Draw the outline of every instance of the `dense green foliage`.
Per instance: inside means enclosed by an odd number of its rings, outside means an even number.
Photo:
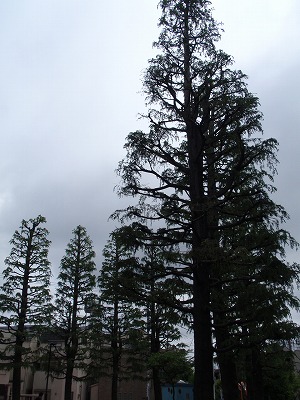
[[[173,385],[180,381],[192,382],[193,378],[193,363],[189,360],[187,352],[183,349],[170,349],[166,351],[161,352],[152,354],[149,358],[149,365],[153,368],[158,369],[160,376],[161,382]]]
[[[19,400],[21,384],[21,368],[33,362],[34,359],[32,349],[24,346],[25,341],[31,341],[45,326],[49,327],[52,307],[49,287],[51,274],[50,263],[48,259],[48,252],[50,244],[47,228],[41,226],[47,222],[43,216],[38,217],[27,221],[23,220],[19,229],[15,231],[11,240],[11,253],[5,260],[6,267],[3,272],[3,283],[1,287],[0,301],[1,317],[2,343],[6,344],[5,353],[2,357],[3,366],[13,368],[13,385],[12,396],[13,400]]]
[[[258,99],[248,91],[245,74],[233,69],[233,59],[217,48],[216,43],[219,38],[218,26],[212,17],[209,1],[183,0],[166,0],[160,2],[162,16],[159,23],[162,32],[154,45],[158,50],[158,55],[150,61],[144,77],[144,89],[148,106],[149,133],[138,131],[129,134],[125,145],[126,157],[120,162],[118,172],[122,179],[118,194],[139,199],[137,203],[115,213],[114,217],[136,229],[138,235],[143,227],[144,240],[151,240],[165,252],[166,263],[172,260],[173,268],[167,267],[177,285],[185,282],[187,291],[185,297],[175,299],[172,307],[190,313],[194,333],[195,399],[211,400],[213,396],[213,355],[215,350],[219,358],[225,399],[238,399],[237,378],[235,371],[239,348],[259,346],[259,353],[269,341],[295,337],[298,332],[290,317],[290,307],[299,308],[299,301],[293,294],[293,281],[298,279],[299,265],[290,265],[284,261],[284,247],[297,244],[280,226],[288,217],[282,207],[274,203],[271,196],[274,191],[273,178],[276,171],[276,154],[278,143],[273,139],[262,140],[261,114]],[[170,307],[170,299],[166,299],[164,303]],[[151,224],[151,233],[144,227]]]
[[[72,388],[73,372],[75,368],[79,368],[84,369],[85,362],[89,351],[87,340],[89,335],[87,307],[91,304],[94,297],[93,291],[96,285],[96,281],[95,272],[96,268],[94,260],[95,256],[91,240],[87,234],[86,229],[81,226],[77,226],[73,231],[73,237],[68,244],[66,249],[66,253],[61,261],[55,300],[55,315],[54,328],[56,335],[62,339],[64,343],[63,348],[56,349],[54,356],[60,360],[58,374],[64,373],[65,377],[65,391],[64,396],[65,400],[71,400],[72,396]]]
[[[104,259],[98,280],[99,294],[98,307],[95,308],[96,314],[95,323],[93,330],[95,333],[95,350],[93,355],[91,364],[97,369],[98,376],[109,375],[113,378],[111,388],[113,400],[117,400],[118,394],[118,382],[129,377],[131,371],[133,374],[138,372],[139,368],[135,368],[134,333],[139,330],[142,323],[141,318],[141,312],[135,304],[130,302],[125,294],[122,295],[119,290],[122,279],[129,267],[134,265],[136,261],[119,237],[118,232],[113,232],[110,239],[104,248],[103,253]]]

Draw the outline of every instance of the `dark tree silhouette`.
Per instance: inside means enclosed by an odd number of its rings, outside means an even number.
[[[281,207],[277,207],[269,198],[274,188],[271,183],[275,172],[277,143],[274,139],[261,140],[261,116],[258,99],[248,91],[243,72],[232,69],[233,59],[215,46],[219,36],[219,29],[211,14],[210,1],[188,0],[161,0],[162,13],[159,23],[162,32],[154,45],[158,50],[158,55],[150,61],[144,77],[144,88],[149,110],[147,115],[150,125],[149,133],[137,132],[129,133],[125,147],[128,155],[120,162],[118,171],[122,179],[119,195],[138,196],[138,204],[116,212],[114,216],[122,221],[130,219],[144,223],[148,221],[154,226],[152,240],[164,241],[164,246],[178,244],[181,249],[177,256],[173,253],[174,277],[184,276],[190,283],[190,299],[194,333],[195,399],[211,400],[213,396],[213,325],[222,322],[213,320],[229,313],[229,308],[223,309],[223,315],[212,308],[212,302],[216,296],[216,281],[226,279],[227,274],[233,274],[239,261],[233,258],[238,248],[237,241],[231,249],[224,241],[227,234],[234,233],[233,226],[242,233],[248,223],[258,223],[267,219],[280,221],[285,214]],[[237,398],[238,394],[236,388],[232,393],[232,398]],[[223,263],[222,271],[217,267]]]
[[[39,333],[45,326],[49,326],[51,314],[51,299],[49,287],[51,274],[50,263],[48,260],[48,251],[50,243],[48,239],[48,230],[41,225],[46,224],[46,219],[40,215],[39,217],[27,221],[23,220],[19,229],[14,234],[10,242],[12,248],[10,254],[5,261],[6,267],[3,272],[3,284],[1,288],[1,310],[3,314],[1,318],[1,324],[4,325],[4,341],[7,345],[4,358],[8,361],[8,366],[13,367],[12,400],[19,400],[21,387],[21,367],[28,365],[28,361],[33,361],[32,355],[30,347],[24,347],[24,342],[29,340]],[[12,360],[7,354],[10,346],[12,350]]]
[[[88,351],[88,341],[87,339],[89,330],[88,321],[88,308],[95,296],[93,290],[96,284],[95,270],[96,270],[94,259],[95,255],[90,237],[88,236],[85,228],[79,225],[73,231],[73,236],[67,246],[65,255],[61,261],[55,300],[55,326],[56,334],[62,337],[64,341],[64,345],[61,349],[56,349],[53,356],[60,360],[60,367],[58,373],[64,370],[65,378],[65,389],[64,396],[65,400],[71,400],[72,396],[72,385],[74,368],[80,367],[84,369]]]

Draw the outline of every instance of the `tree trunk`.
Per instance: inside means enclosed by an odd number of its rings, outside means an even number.
[[[259,350],[254,347],[248,356],[247,361],[247,368],[248,374],[247,378],[248,400],[264,400],[263,380],[262,375],[262,371]]]
[[[155,368],[152,368],[152,374],[153,386],[154,396],[154,400],[160,400],[162,399],[161,384],[159,376],[159,372],[157,368],[153,367]]]
[[[112,375],[111,394],[111,400],[118,400],[118,389],[119,369],[119,359],[118,352],[117,348],[114,352],[113,350],[113,361],[112,370],[113,368]]]
[[[218,361],[220,369],[221,379],[221,384],[223,396],[224,400],[239,400],[240,398],[239,394],[237,378],[236,373],[236,366],[232,359],[233,357],[232,352],[227,352],[229,353],[222,354],[218,356]]]
[[[224,400],[240,400],[240,395],[238,387],[238,380],[236,368],[236,363],[234,354],[233,350],[226,351],[226,347],[231,345],[230,334],[226,325],[226,318],[224,321],[224,310],[222,310],[222,304],[218,304],[218,300],[214,306],[214,330],[216,342],[217,354],[217,360],[220,368],[221,380],[221,384]],[[223,289],[220,286],[214,294],[214,298],[218,299],[218,293]]]
[[[69,354],[67,356],[67,366],[65,384],[65,396],[64,400],[72,400],[72,391],[73,373],[75,364],[75,360],[77,355],[78,349],[78,327],[77,323],[78,311],[79,286],[80,274],[81,252],[81,233],[80,230],[77,234],[77,250],[75,267],[74,288],[72,308],[72,316],[70,330],[70,341]]]
[[[75,358],[77,353],[78,346],[76,342],[75,341],[75,345],[69,347],[66,352],[67,365],[66,368],[65,383],[64,400],[72,400],[72,390],[73,374],[75,362]]]
[[[213,385],[213,359],[212,336],[211,320],[210,297],[210,285],[211,265],[207,257],[204,251],[205,242],[209,239],[208,220],[204,191],[203,172],[203,155],[201,155],[202,143],[202,134],[198,128],[187,123],[187,131],[189,155],[190,175],[191,218],[192,228],[193,282],[193,286],[194,350],[195,374],[194,390],[195,400],[213,400],[214,396]]]
[[[12,390],[12,400],[20,400],[21,388],[21,375],[22,355],[22,348],[23,342],[17,337],[15,346],[14,363],[13,371]]]
[[[112,354],[112,371],[111,394],[111,400],[118,400],[118,385],[119,377],[120,361],[121,351],[119,347],[121,345],[118,339],[119,331],[119,300],[117,294],[114,300],[113,330],[111,342]]]
[[[210,296],[210,290],[211,264],[204,248],[209,238],[208,217],[206,207],[206,200],[204,192],[203,169],[204,162],[202,150],[203,140],[202,133],[197,125],[187,123],[187,131],[190,174],[191,221],[192,227],[193,284],[193,301],[194,355],[195,371],[194,392],[195,400],[213,400],[214,396],[213,383],[213,358],[212,335],[211,319]]]
[[[204,133],[209,129],[209,113],[204,109],[201,127],[197,125],[193,112],[192,101],[192,81],[190,68],[191,52],[191,41],[189,29],[189,9],[190,5],[187,1],[184,13],[184,31],[183,35],[184,45],[184,119],[186,126],[186,133],[188,149],[190,180],[191,217],[192,233],[193,278],[193,301],[194,355],[195,372],[194,387],[194,400],[214,400],[213,379],[213,359],[212,336],[210,308],[210,263],[203,261],[204,257],[202,248],[204,243],[209,237],[205,193],[204,174],[204,156],[203,152],[204,138]]]
[[[68,360],[67,363],[67,368],[66,372],[65,383],[64,400],[72,400],[72,388],[73,374],[74,364],[73,360]]]
[[[160,337],[159,332],[157,326],[156,303],[151,299],[150,306],[150,348],[151,354],[159,353],[160,349]],[[159,369],[153,366],[152,371],[152,376],[154,395],[154,400],[161,400],[162,398],[161,385]],[[155,291],[155,273],[153,269],[152,261],[150,265],[151,271],[150,270],[151,281],[150,286],[151,294],[151,298]]]
[[[194,360],[195,370],[194,393],[194,400],[213,400],[214,396],[213,389],[213,355],[211,337],[211,324],[209,304],[209,278],[207,266],[203,265],[199,265],[195,268],[194,273],[193,293],[194,299]]]
[[[239,400],[240,398],[238,387],[238,380],[236,372],[236,364],[235,364],[233,351],[226,351],[222,352],[223,344],[227,342],[229,338],[228,332],[226,328],[215,327],[215,331],[216,343],[217,347],[220,351],[217,356],[218,363],[220,368],[221,380],[221,384],[223,395],[224,400]],[[214,322],[218,322],[216,318]]]

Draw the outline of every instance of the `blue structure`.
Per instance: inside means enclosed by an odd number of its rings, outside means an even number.
[[[161,388],[162,388],[162,400],[192,400],[194,399],[193,386],[194,385],[183,382],[179,381],[179,382],[173,385],[169,384],[163,384]]]

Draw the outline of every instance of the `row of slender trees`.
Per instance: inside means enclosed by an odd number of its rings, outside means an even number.
[[[183,324],[194,333],[194,400],[212,400],[214,396],[214,366],[216,359],[220,369],[224,400],[236,400],[240,398],[238,382],[247,382],[249,400],[288,399],[294,395],[289,389],[294,378],[291,359],[282,345],[298,337],[299,328],[291,319],[291,309],[299,309],[299,300],[294,293],[294,285],[299,283],[299,264],[286,262],[285,249],[299,246],[282,225],[289,218],[284,208],[272,200],[278,143],[275,139],[263,139],[258,98],[248,91],[245,74],[233,68],[233,59],[216,46],[220,37],[219,26],[213,18],[209,0],[161,0],[160,36],[154,45],[159,54],[150,60],[142,81],[149,111],[144,116],[149,122],[149,132],[136,131],[129,134],[125,144],[126,155],[117,169],[121,180],[118,195],[130,197],[130,206],[113,214],[112,218],[118,221],[120,227],[112,232],[104,252],[104,261],[98,280],[95,276],[94,252],[84,227],[77,227],[61,264],[55,307],[49,305],[49,273],[47,231],[39,225],[46,221],[41,217],[24,223],[12,239],[12,253],[7,259],[1,298],[2,321],[14,334],[14,400],[18,399],[19,365],[27,357],[23,345],[26,334],[25,325],[30,320],[36,326],[48,325],[65,334],[65,358],[60,355],[66,375],[65,399],[70,400],[70,387],[74,367],[87,357],[87,349],[81,344],[89,337],[91,363],[86,368],[87,377],[107,373],[108,362],[112,371],[112,398],[116,400],[118,379],[125,370],[132,375],[141,370],[141,365],[151,368],[156,400],[160,398],[160,363],[167,364],[163,351],[180,338],[178,327]],[[44,279],[36,279],[32,271],[39,272]],[[101,294],[94,290],[98,283]]]
[[[111,377],[112,399],[118,400],[118,380],[131,377],[144,378],[151,371],[157,400],[161,398],[161,379],[166,376],[171,381],[191,375],[191,364],[188,360],[183,346],[178,347],[180,318],[174,309],[156,302],[155,288],[162,285],[162,279],[157,277],[158,267],[163,277],[162,259],[152,253],[152,260],[146,252],[140,260],[133,246],[119,230],[113,232],[103,252],[104,261],[99,275],[95,263],[95,254],[92,243],[84,227],[77,226],[61,260],[55,294],[52,299],[50,292],[51,267],[48,258],[49,243],[45,217],[39,216],[28,221],[23,220],[19,229],[15,232],[11,241],[12,251],[5,261],[6,267],[3,272],[3,284],[0,288],[1,358],[1,367],[13,370],[12,398],[16,400],[20,398],[22,368],[44,368],[45,372],[49,369],[52,375],[65,379],[64,400],[72,399],[72,382],[74,377],[95,383],[101,376]],[[34,336],[38,339],[49,337],[48,346],[35,348],[27,345]],[[133,283],[133,274],[147,265],[151,266],[140,282]],[[82,370],[80,376],[76,373],[78,369]],[[52,346],[56,342],[63,345]],[[51,351],[51,364],[48,363]]]
[[[35,361],[41,361],[43,354],[35,351],[28,344],[33,337],[40,339],[41,335],[51,333],[57,336],[60,341],[65,343],[61,351],[59,371],[65,375],[65,398],[70,400],[73,374],[75,363],[80,351],[79,341],[84,332],[82,328],[85,324],[85,305],[91,295],[96,284],[94,254],[91,241],[83,227],[79,226],[73,231],[73,236],[66,249],[66,253],[61,262],[54,302],[50,292],[51,269],[48,254],[50,243],[48,239],[48,231],[44,226],[46,219],[41,216],[27,221],[23,220],[19,229],[15,231],[11,241],[11,253],[5,260],[6,267],[3,272],[3,283],[0,289],[1,333],[1,352],[2,366],[13,370],[12,397],[15,400],[20,398],[21,382],[21,368],[26,367],[35,368]]]
[[[112,384],[112,400],[117,399],[119,380],[131,377],[145,378],[146,372],[153,383],[155,399],[161,399],[161,380],[166,379],[171,383],[179,379],[191,379],[191,364],[187,358],[185,349],[177,344],[181,340],[179,326],[192,330],[194,325],[189,269],[186,251],[176,245],[167,246],[153,238],[153,231],[141,224],[126,225],[112,232],[103,252],[104,259],[100,274],[96,277],[95,255],[91,241],[82,225],[76,228],[61,261],[54,301],[51,301],[50,286],[51,271],[48,256],[49,245],[47,229],[43,227],[46,218],[38,217],[22,223],[19,230],[15,232],[11,241],[12,249],[6,260],[0,299],[2,334],[1,366],[13,369],[13,398],[20,398],[21,367],[35,368],[35,361],[44,362],[45,370],[49,356],[47,347],[36,350],[24,345],[33,337],[51,333],[64,346],[52,348],[51,374],[65,378],[65,399],[71,398],[71,387],[75,368],[80,368],[84,373],[83,379],[93,382],[102,376],[110,376]],[[277,399],[292,397],[297,384],[291,356],[281,347],[289,341],[298,337],[298,327],[289,319],[290,307],[299,304],[290,291],[295,277],[295,269],[264,253],[263,258],[267,258],[266,264],[257,263],[254,272],[249,274],[257,260],[254,254],[245,258],[250,264],[241,264],[224,279],[222,291],[213,292],[212,307],[214,338],[212,345],[221,370],[223,391],[230,382],[238,392],[238,381],[248,382],[249,387],[260,385],[259,390],[267,390],[267,394]],[[180,257],[185,259],[184,263],[177,263]],[[213,281],[213,287],[220,284]]]

